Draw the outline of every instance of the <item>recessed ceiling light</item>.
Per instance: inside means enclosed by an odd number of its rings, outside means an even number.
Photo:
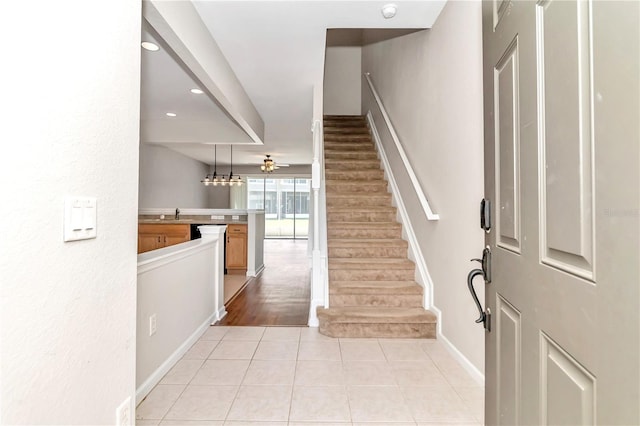
[[[167,112],[166,115],[170,117],[175,117],[178,115],[175,113],[171,112]]]
[[[159,47],[155,44],[151,42],[146,42],[146,41],[141,43],[142,48],[143,48],[149,51],[158,51],[159,49]]]
[[[393,4],[388,4],[384,6],[383,6],[381,11],[384,18],[387,19],[393,18],[396,15],[397,11],[397,5]]]
[[[200,89],[196,88],[194,88],[190,90],[191,93],[196,94],[201,94],[205,93]]]

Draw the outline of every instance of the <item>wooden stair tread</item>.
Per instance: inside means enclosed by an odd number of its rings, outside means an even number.
[[[360,148],[365,147],[369,149],[367,151],[359,150],[356,152],[361,153],[373,154],[377,158],[378,154],[374,144],[372,140],[366,140],[363,138],[359,138],[356,140],[344,140],[344,138],[334,140],[330,140],[330,137],[329,140],[325,140],[324,150],[326,154],[330,154],[341,155],[346,153],[344,147],[353,145],[355,147]]]
[[[409,270],[415,268],[415,264],[411,261],[405,258],[330,258],[328,262],[328,269],[345,270],[358,270],[362,269],[373,270],[379,269],[388,270]]]
[[[361,238],[354,239],[352,238],[328,238],[328,245],[332,247],[368,247],[375,246],[379,245],[387,247],[408,247],[408,242],[399,238],[395,239],[383,239]]]
[[[333,166],[347,165],[356,167],[371,166],[375,166],[375,168],[379,169],[379,160],[375,159],[368,159],[364,160],[356,159],[325,159],[325,166],[330,166],[335,167]]]
[[[371,147],[371,149],[376,148],[370,135],[364,134],[347,134],[333,133],[325,134],[325,145],[328,144],[335,148],[337,146],[349,144],[366,145]]]
[[[391,194],[385,190],[384,192],[378,192],[380,193],[372,192],[356,192],[352,191],[338,192],[332,192],[326,195],[327,198],[342,198],[363,197],[367,198],[372,197],[377,197],[382,198],[391,199]]]
[[[340,115],[330,114],[326,114],[322,116],[324,120],[336,120],[357,119],[362,119],[364,122],[364,116],[362,115]]]
[[[355,185],[369,185],[382,186],[387,187],[388,183],[384,180],[372,181],[369,179],[353,179],[348,182]],[[325,185],[340,185],[340,186],[344,185],[344,180],[336,179],[325,179]]]
[[[327,319],[334,323],[434,323],[438,320],[436,316],[433,312],[420,308],[394,308],[372,307],[331,307],[327,309],[319,307],[317,311],[318,318]]]
[[[323,127],[347,127],[358,126],[362,127],[362,126],[366,127],[366,121],[362,119],[356,118],[347,118],[341,120],[329,119],[325,119],[323,123]]]
[[[341,152],[342,153],[351,153],[360,152],[373,153],[377,154],[375,147],[370,139],[366,139],[359,136],[352,139],[340,138],[333,140],[325,139],[325,148],[329,153],[334,154]]]
[[[367,152],[374,153],[376,152],[373,143],[369,140],[325,140],[325,149],[331,152],[329,153],[344,152],[354,153],[357,152]]]
[[[350,202],[352,204],[355,202],[363,202],[363,207],[383,202],[388,203],[391,199],[391,194],[387,193],[365,192],[347,192],[330,195],[326,197],[333,205]]]
[[[349,228],[372,229],[401,229],[401,224],[394,222],[335,222],[337,223],[332,223],[331,228],[335,229],[340,228]]]
[[[350,164],[363,165],[361,164],[371,165],[375,164],[379,169],[380,163],[378,159],[349,159],[333,158],[325,159],[325,164],[329,164],[333,165],[338,164]]]
[[[364,180],[371,179],[370,175],[371,176],[379,176],[380,180],[382,180],[384,175],[384,171],[380,169],[366,169],[346,170],[329,168],[325,168],[325,175],[329,175],[331,180],[343,180],[347,179],[350,181],[359,176],[360,180]],[[345,175],[349,177],[343,178],[334,175]]]
[[[371,147],[367,147],[366,145],[356,145],[351,142],[344,142],[351,145],[342,145],[338,146],[334,149],[328,150],[327,148],[327,156],[325,156],[325,161],[331,161],[350,160],[349,156],[354,157],[368,156],[370,158],[364,158],[364,160],[376,160],[377,154],[375,150]]]
[[[385,294],[389,293],[398,294],[415,294],[422,295],[424,289],[414,281],[341,281],[337,280],[331,282],[330,290],[330,294]]]
[[[396,208],[392,206],[369,206],[353,207],[331,206],[327,206],[327,213],[338,212],[395,212]]]
[[[360,126],[356,127],[349,127],[345,126],[333,127],[325,125],[324,135],[327,136],[345,135],[347,136],[356,135],[360,135],[365,136],[370,139],[371,135],[369,132],[368,128],[361,128]]]

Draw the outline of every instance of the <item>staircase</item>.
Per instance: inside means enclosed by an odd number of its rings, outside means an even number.
[[[317,312],[321,333],[333,337],[436,338],[436,316],[423,308],[423,288],[414,281],[415,264],[407,258],[407,242],[401,238],[401,226],[396,220],[396,209],[392,206],[390,194],[364,116],[324,116],[324,143],[327,214],[329,284],[329,309],[318,308]]]

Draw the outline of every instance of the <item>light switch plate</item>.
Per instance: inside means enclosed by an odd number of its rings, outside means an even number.
[[[211,215],[211,219],[214,220],[224,220],[224,215]]]
[[[64,220],[64,242],[96,238],[97,234],[97,199],[94,197],[65,197]]]

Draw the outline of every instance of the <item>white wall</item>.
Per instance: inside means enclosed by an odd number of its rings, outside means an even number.
[[[0,8],[1,15],[7,17],[0,28],[4,53],[12,65],[4,67],[1,82],[3,123],[0,127],[3,153],[0,157],[0,178],[3,218],[0,222],[0,274],[2,282],[0,300],[0,358],[0,424],[116,424],[116,408],[135,392],[136,250],[140,69],[140,3],[126,0],[93,3],[77,0],[58,2],[4,2]],[[97,196],[97,239],[63,243],[63,204],[67,195]]]
[[[177,208],[210,208],[208,188],[200,182],[209,171],[209,165],[190,158],[164,147],[145,144],[140,144],[139,208],[163,208],[168,207]]]
[[[223,235],[216,234],[216,241],[204,238],[138,255],[137,332],[136,340],[137,354],[136,383],[139,402],[150,391],[201,335],[216,318],[218,286],[223,280]],[[149,326],[152,314],[156,317],[157,332],[151,337]]]
[[[361,111],[361,47],[355,46],[342,46],[338,47],[330,47],[326,48],[324,83],[324,114],[335,115],[359,115]]]
[[[481,2],[448,2],[432,29],[363,47],[363,72],[370,72],[373,80],[431,205],[441,218],[439,222],[427,222],[399,158],[389,140],[385,140],[386,149],[434,284],[434,304],[442,313],[442,332],[480,371],[484,371],[484,332],[481,326],[475,323],[478,313],[466,287],[466,274],[477,265],[470,262],[471,258],[480,257],[484,242],[483,233],[479,228],[479,203],[483,195],[483,144]],[[368,87],[363,87],[363,113],[375,109]],[[479,297],[483,300],[483,286],[478,283]],[[385,127],[376,120],[377,129]]]
[[[257,276],[264,268],[264,250],[265,228],[265,215],[264,211],[249,211],[247,217],[248,225],[247,248],[247,276]]]
[[[227,209],[231,208],[230,197],[230,187],[226,186],[210,186],[207,188],[208,196],[208,208],[223,209]]]

